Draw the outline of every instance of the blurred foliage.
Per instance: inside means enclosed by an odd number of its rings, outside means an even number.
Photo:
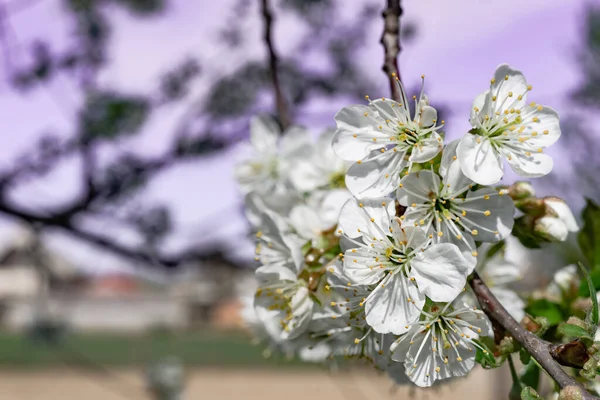
[[[287,360],[282,356],[274,354],[272,358],[264,358],[262,347],[252,345],[247,336],[240,333],[205,331],[199,332],[137,336],[106,334],[74,334],[68,335],[62,346],[33,345],[29,339],[21,335],[4,333],[0,334],[0,367],[23,368],[55,367],[69,365],[76,367],[87,367],[95,365],[118,366],[127,366],[144,364],[171,356],[177,356],[185,365],[221,367],[257,366],[278,368],[287,365],[295,367],[322,368],[312,363],[304,363],[297,359]]]
[[[94,139],[113,139],[123,135],[129,135],[137,133],[146,119],[150,111],[150,105],[149,100],[143,97],[135,96],[129,96],[112,92],[94,92],[89,94],[83,109],[80,113],[79,129],[83,139],[87,142]]]
[[[71,39],[61,46],[42,36],[25,44],[30,56],[10,71],[11,82],[16,89],[24,92],[41,88],[64,78],[78,85],[83,99],[77,110],[73,137],[49,134],[36,146],[16,160],[20,167],[0,177],[0,188],[10,189],[27,180],[48,174],[62,162],[74,156],[80,156],[89,192],[69,206],[78,213],[101,212],[103,207],[125,206],[128,199],[140,192],[158,171],[179,162],[200,158],[222,150],[246,137],[248,120],[252,115],[272,111],[273,88],[267,58],[258,61],[230,54],[237,68],[225,74],[219,71],[208,77],[210,66],[201,54],[187,55],[180,60],[173,60],[157,82],[148,82],[149,89],[135,93],[120,87],[105,87],[97,77],[109,66],[116,12],[124,11],[132,18],[169,18],[169,0],[62,0],[62,9],[67,17],[66,27]],[[340,0],[284,0],[272,4],[275,26],[285,18],[292,18],[304,28],[292,47],[280,48],[280,79],[283,92],[293,111],[299,114],[308,103],[315,100],[342,98],[346,101],[364,101],[363,96],[379,86],[368,77],[374,76],[387,94],[387,83],[382,73],[364,73],[357,61],[364,46],[379,46],[378,42],[366,43],[367,35],[374,29],[380,30],[382,5],[357,5],[355,16],[342,18],[345,3]],[[232,0],[226,17],[216,31],[208,34],[211,45],[229,51],[245,46],[262,46],[262,18],[252,0]],[[122,148],[124,140],[138,137],[151,117],[163,107],[186,102],[187,109],[175,124],[171,141],[161,156],[152,159],[142,155],[133,148]],[[172,231],[171,212],[160,205],[152,205],[139,210],[129,211],[126,220],[148,244],[158,244]],[[246,22],[250,18],[261,23],[260,37],[248,38]],[[209,87],[194,96],[192,86],[200,75],[209,82]],[[410,41],[417,31],[414,24],[407,22],[402,27],[403,40]],[[112,149],[109,161],[97,156],[101,150]],[[319,59],[321,66],[310,63],[309,59]],[[275,45],[281,47],[282,43],[276,39]]]
[[[587,203],[582,213],[583,226],[578,235],[578,239],[580,247],[585,257],[590,268],[594,270],[600,270],[600,207],[591,200],[587,198]]]

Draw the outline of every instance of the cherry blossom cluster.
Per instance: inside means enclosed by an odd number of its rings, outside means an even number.
[[[519,269],[497,255],[487,257],[490,247],[511,235],[515,221],[514,187],[500,186],[505,162],[520,176],[531,178],[549,174],[553,160],[543,151],[560,137],[559,119],[554,109],[526,100],[531,89],[521,72],[500,64],[487,90],[475,99],[470,115],[471,128],[462,138],[445,144],[445,125],[423,91],[409,100],[399,80],[400,100],[367,98],[368,104],[346,106],[335,115],[337,130],[324,132],[315,143],[306,130],[294,126],[282,132],[274,121],[263,117],[252,120],[251,140],[256,156],[239,166],[235,174],[244,192],[248,218],[255,229],[258,288],[247,318],[256,335],[262,338],[269,349],[297,355],[306,360],[317,361],[343,356],[367,359],[398,383],[412,382],[419,386],[432,386],[436,381],[467,375],[477,360],[489,354],[483,338],[493,336],[491,324],[467,288],[467,278],[476,269],[517,321],[524,316],[522,299],[505,285],[521,277]],[[560,220],[559,211],[549,216]]]

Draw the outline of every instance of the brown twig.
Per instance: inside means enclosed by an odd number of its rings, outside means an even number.
[[[284,130],[290,126],[291,122],[287,105],[282,89],[279,77],[279,73],[278,69],[279,59],[274,47],[272,31],[273,29],[273,16],[268,0],[261,0],[262,15],[264,22],[264,34],[263,38],[268,49],[269,57],[269,65],[274,91],[277,110],[280,124],[283,130]]]
[[[557,360],[553,358],[550,351],[552,344],[541,339],[526,329],[517,322],[498,301],[476,272],[474,272],[470,284],[484,312],[492,319],[498,323],[518,342],[524,347],[539,364],[557,383],[561,389],[571,386],[574,386],[581,390],[583,400],[599,399],[586,391],[582,384],[565,372]]]
[[[384,28],[380,42],[383,46],[384,50],[384,63],[382,69],[388,78],[393,99],[397,101],[401,100],[399,89],[395,78],[401,79],[397,58],[401,50],[400,41],[400,18],[402,14],[401,0],[387,0],[387,8],[383,11],[382,15],[384,19]]]

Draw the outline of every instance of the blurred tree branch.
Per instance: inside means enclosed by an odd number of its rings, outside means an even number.
[[[269,0],[261,0],[261,7],[264,24],[264,41],[268,50],[269,58],[269,67],[274,91],[276,106],[280,124],[283,130],[284,130],[290,126],[291,122],[286,100],[281,86],[278,68],[279,64],[279,58],[274,47],[273,38],[273,15],[269,4]]]
[[[398,66],[398,56],[401,50],[400,41],[400,18],[402,14],[401,0],[387,0],[387,7],[382,14],[384,21],[384,29],[380,41],[384,49],[384,63],[382,69],[388,78],[392,97],[395,101],[400,101],[401,99],[396,79],[401,80],[401,76]]]

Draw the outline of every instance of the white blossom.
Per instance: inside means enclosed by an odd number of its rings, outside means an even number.
[[[401,171],[415,163],[422,163],[430,160],[438,154],[442,147],[442,139],[438,132],[442,125],[437,125],[437,112],[430,104],[422,89],[418,100],[415,96],[415,116],[411,118],[408,101],[402,85],[398,82],[399,89],[402,98],[400,103],[390,99],[369,100],[369,105],[353,105],[344,108],[336,114],[337,131],[333,139],[333,149],[342,159],[355,162],[348,171],[346,177],[346,187],[358,198],[386,196],[398,187]]]
[[[343,160],[334,153],[331,143],[335,132],[334,130],[327,130],[320,135],[309,156],[298,160],[289,171],[290,180],[296,189],[301,192],[311,192],[319,190],[343,187],[345,174],[348,168],[348,162]]]
[[[508,286],[522,279],[523,275],[520,268],[513,263],[505,259],[501,253],[493,255],[488,259],[487,252],[480,248],[481,253],[478,258],[478,262],[477,269],[480,276],[498,300],[515,320],[521,321],[525,314],[524,310],[525,306],[524,302],[515,291]]]
[[[547,210],[546,214],[537,220],[534,228],[536,232],[541,233],[547,237],[552,241],[566,241],[569,232],[575,232],[579,231],[579,227],[573,214],[569,206],[562,199],[555,197],[546,197],[543,200]]]
[[[319,247],[324,245],[328,245],[328,240],[322,236],[333,233],[337,224],[342,206],[352,197],[347,190],[332,190],[311,196],[305,203],[297,205],[290,211],[288,219],[289,224],[300,238],[310,241],[313,247]]]
[[[426,170],[411,173],[402,179],[397,192],[397,197],[400,204],[408,208],[401,218],[404,225],[412,225],[421,227],[426,231],[435,243],[452,243],[457,245],[471,266],[469,274],[475,266],[477,253],[475,240],[483,242],[494,242],[502,239],[511,233],[514,222],[514,203],[505,191],[487,187],[471,191],[475,184],[462,173],[455,152],[458,141],[453,141],[445,147],[440,168],[441,179],[434,171]]]
[[[561,133],[558,114],[552,108],[534,103],[527,103],[527,94],[531,89],[522,73],[503,63],[498,67],[487,91],[477,97],[473,104],[470,121],[473,129],[461,139],[457,151],[463,173],[478,184],[487,185],[497,183],[503,176],[503,160],[506,159],[510,166],[518,175],[526,177],[538,177],[546,175],[551,171],[553,164],[552,158],[543,153],[543,149],[557,141]]]
[[[250,130],[250,141],[252,145],[253,153],[250,159],[238,165],[235,170],[235,177],[246,196],[246,209],[252,223],[257,223],[263,210],[268,209],[284,214],[295,204],[301,200],[301,196],[290,183],[290,171],[298,161],[305,159],[311,152],[312,145],[308,132],[303,128],[296,126],[292,126],[282,133],[273,119],[266,117],[256,117],[251,121]]]
[[[406,330],[406,325],[418,318],[427,296],[435,301],[451,301],[463,290],[468,272],[468,265],[456,246],[447,243],[432,245],[422,229],[413,227],[401,227],[398,220],[394,218],[393,201],[387,197],[378,199],[352,200],[347,202],[341,212],[339,225],[345,237],[342,243],[344,254],[344,273],[349,279],[351,284],[369,285],[372,289],[364,301],[366,321],[376,332],[400,334]]]
[[[285,230],[282,222],[275,214],[265,213],[263,217],[262,229],[257,233],[258,242],[256,251],[258,260],[263,264],[256,272],[259,283],[255,298],[255,306],[257,317],[265,324],[265,328],[271,337],[277,342],[294,338],[300,335],[306,330],[311,319],[314,306],[314,302],[310,296],[306,282],[298,277],[303,265],[303,260],[301,250],[292,238],[284,235]]]
[[[449,303],[444,306],[435,304],[429,311],[423,313],[423,318],[411,324],[409,330],[392,345],[392,360],[403,363],[408,377],[415,384],[422,387],[432,386],[436,381],[465,375],[474,367],[477,348],[486,353],[477,341],[480,336],[489,336],[493,335],[491,323],[482,311],[467,306],[456,309]]]

